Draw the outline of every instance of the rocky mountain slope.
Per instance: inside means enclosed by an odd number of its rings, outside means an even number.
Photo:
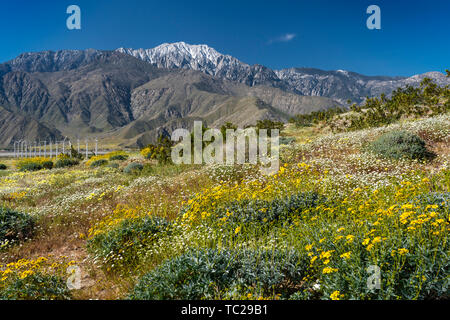
[[[244,84],[214,77],[198,71],[162,68],[120,52],[95,50],[77,51],[65,51],[32,53],[23,54],[11,61],[0,65],[0,105],[9,112],[36,121],[43,127],[50,128],[70,137],[94,135],[121,137],[124,144],[136,143],[142,134],[154,140],[157,132],[173,130],[175,125],[186,124],[188,128],[193,119],[204,119],[208,125],[218,126],[228,120],[240,125],[247,125],[264,118],[286,120],[294,114],[327,108],[337,105],[332,99],[319,97],[305,97],[269,86],[255,85],[251,87]],[[27,139],[35,139],[40,138],[31,136]]]
[[[315,97],[306,97],[269,87],[261,86],[250,87],[231,81],[216,79],[203,73],[191,70],[181,70],[176,73],[169,74],[153,80],[133,90],[131,98],[131,109],[136,120],[120,130],[116,137],[121,137],[133,141],[135,136],[138,145],[143,145],[162,132],[168,132],[181,127],[191,129],[194,120],[202,120],[210,126],[217,127],[228,121],[242,127],[255,124],[257,120],[266,119],[284,121],[295,114],[325,109],[336,103],[330,99]]]
[[[0,80],[0,105],[11,112],[28,116],[46,126],[54,127],[67,135],[86,134],[100,132],[124,125],[133,120],[129,104],[131,90],[167,72],[135,58],[115,52],[105,52],[93,50],[86,51],[65,51],[24,54],[13,60],[3,65]]]
[[[180,42],[171,44],[164,44],[152,49],[119,49],[115,51],[85,50],[68,50],[25,53],[10,61],[0,65],[0,131],[2,135],[0,146],[10,145],[14,139],[27,139],[32,140],[63,136],[74,138],[95,135],[111,141],[118,141],[124,145],[142,145],[155,140],[158,134],[182,127],[190,128],[194,120],[200,119],[210,126],[219,126],[227,121],[243,126],[253,124],[260,119],[286,120],[291,116],[345,104],[348,98],[355,102],[362,102],[366,96],[376,96],[406,85],[418,85],[424,77],[430,77],[440,85],[449,84],[450,80],[437,71],[407,78],[403,77],[372,77],[342,70],[335,71],[301,68],[275,70],[259,65],[248,65],[229,55],[224,55],[205,45],[191,45]]]
[[[344,104],[349,100],[353,102],[360,103],[367,97],[376,97],[384,93],[388,95],[393,92],[396,88],[403,87],[407,85],[418,86],[422,80],[426,77],[433,79],[437,84],[442,85],[450,84],[449,79],[443,74],[439,72],[430,72],[423,74],[410,77],[365,76],[357,73],[342,70],[332,71],[325,71],[317,69],[305,68],[293,68],[276,71],[277,76],[282,80],[286,82],[291,90],[297,93],[305,95],[330,97]]]
[[[330,71],[308,68],[293,68],[281,70],[275,70],[259,65],[249,65],[229,55],[225,55],[206,45],[190,45],[183,42],[168,44],[163,44],[152,49],[132,49],[120,48],[116,50],[141,59],[159,67],[168,68],[180,68],[197,70],[216,77],[239,82],[251,86],[260,85],[271,86],[302,95],[311,96],[319,96],[332,98],[344,105],[348,99],[358,103],[362,102],[366,96],[373,97],[384,93],[389,95],[394,89],[408,85],[417,86],[424,77],[430,77],[440,85],[450,84],[450,80],[441,73],[437,72],[430,72],[425,74],[405,77],[366,76],[356,73],[342,70]]]
[[[0,107],[0,146],[8,146],[17,141],[26,139],[30,141],[38,140],[47,141],[54,141],[64,139],[58,130],[46,127],[37,121],[29,117],[19,115]]]

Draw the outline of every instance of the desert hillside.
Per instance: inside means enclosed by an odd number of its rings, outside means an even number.
[[[85,159],[73,149],[71,155],[61,155],[56,159],[36,158],[4,160],[0,172],[0,299],[354,299],[448,299],[450,204],[450,123],[448,87],[440,87],[427,80],[417,89],[407,87],[396,91],[391,98],[383,97],[367,101],[363,106],[355,105],[347,112],[339,109],[296,116],[283,127],[280,142],[280,170],[273,175],[261,175],[258,165],[174,165],[167,156],[167,140],[134,152],[118,151]],[[70,291],[66,285],[69,267],[80,275],[79,287]],[[379,271],[381,278],[369,278]]]

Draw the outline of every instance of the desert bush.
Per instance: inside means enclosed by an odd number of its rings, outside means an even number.
[[[79,153],[77,149],[76,151],[72,144],[71,147],[70,154],[70,158],[74,158],[79,160],[83,160],[84,157],[83,156],[80,152]]]
[[[205,249],[200,251],[192,250],[178,257],[169,260],[141,278],[130,294],[130,299],[151,300],[176,299],[237,299],[251,295],[255,297],[287,298],[299,288],[295,288],[301,281],[305,275],[305,271],[308,265],[308,259],[294,251],[270,250],[242,250],[238,251],[230,250]]]
[[[173,143],[168,137],[164,136],[159,136],[158,140],[156,145],[150,144],[145,147],[145,148],[141,150],[141,154],[147,159],[157,160],[159,164],[166,164],[171,163],[171,150]]]
[[[411,159],[418,159],[420,160],[433,157],[433,153],[428,150],[424,141],[418,136],[406,131],[391,131],[381,136],[369,145],[369,150],[378,155],[385,158],[398,159],[404,158]]]
[[[128,154],[126,152],[122,151],[115,151],[102,155],[94,155],[90,157],[88,161],[86,161],[86,165],[89,166],[91,166],[91,164],[99,160],[107,160],[105,161],[114,160],[110,158],[116,158],[117,156],[117,160],[121,160],[123,158],[128,158]]]
[[[58,276],[52,275],[46,275],[39,272],[23,278],[18,277],[4,289],[0,291],[0,299],[3,300],[67,300],[71,298],[71,294],[68,288],[65,280]]]
[[[111,163],[106,166],[106,167],[110,168],[117,169],[119,168],[119,164],[117,163]]]
[[[256,124],[256,133],[259,134],[259,130],[262,129],[266,129],[267,131],[267,136],[271,137],[271,132],[276,129],[280,132],[283,130],[284,126],[284,125],[282,122],[265,119],[266,120],[258,120]]]
[[[113,155],[109,157],[109,160],[112,161],[122,161],[127,160],[129,156],[125,154],[115,154],[117,155]]]
[[[431,193],[426,193],[418,196],[411,202],[424,206],[433,205],[437,205],[439,209],[443,209],[448,208],[450,207],[450,192],[429,192]]]
[[[23,172],[26,171],[38,171],[43,169],[43,166],[41,164],[34,162],[29,162],[29,163],[21,165],[18,170]]]
[[[0,273],[2,276],[0,283],[0,300],[65,300],[71,298],[71,293],[68,288],[65,280],[67,277],[67,268],[73,264],[73,262],[49,260],[47,257],[40,257],[34,260],[23,259],[3,265],[0,264]]]
[[[0,243],[7,241],[24,240],[32,236],[34,229],[35,225],[35,221],[30,215],[19,212],[6,208],[0,207]]]
[[[98,159],[100,160],[96,160],[90,163],[90,167],[92,168],[104,166],[104,165],[108,164],[108,160],[104,159]]]
[[[39,157],[35,157],[33,158],[28,158],[20,160],[16,162],[16,168],[20,171],[22,172],[27,171],[36,171],[44,169],[43,164],[49,161],[52,161],[48,158]]]
[[[238,128],[237,126],[230,122],[226,122],[225,124],[221,126],[220,130],[223,138],[223,141],[226,142],[227,136],[226,132],[228,129],[237,130]]]
[[[71,158],[70,154],[65,153],[61,153],[57,155],[57,160],[69,159]]]
[[[295,142],[295,138],[291,137],[286,137],[282,136],[281,138],[280,136],[279,144],[282,145],[288,145],[294,142]]]
[[[34,157],[32,158],[27,158],[20,160],[16,161],[16,168],[20,171],[37,171],[43,169],[43,164],[49,161],[51,161],[51,159],[43,157]]]
[[[43,168],[46,169],[50,170],[52,169],[54,165],[52,161],[46,161],[42,163]]]
[[[154,241],[162,232],[166,231],[169,224],[165,219],[158,217],[146,215],[142,217],[125,219],[120,221],[115,227],[103,232],[98,232],[91,237],[88,242],[88,250],[98,258],[102,258],[104,263],[118,267],[125,265],[128,267],[134,266],[140,261],[139,251],[144,249]]]
[[[294,123],[296,127],[309,127],[313,125],[313,124],[317,124],[323,121],[328,121],[332,119],[337,115],[341,114],[347,111],[346,109],[338,107],[334,107],[326,110],[316,111],[306,114],[299,114],[289,119],[289,123]]]
[[[229,216],[228,221],[232,223],[246,223],[257,222],[258,224],[263,223],[268,223],[278,221],[289,222],[292,217],[297,216],[301,216],[303,212],[312,210],[320,204],[324,204],[327,199],[314,192],[297,193],[288,197],[279,199],[275,199],[271,201],[263,200],[249,200],[235,201],[224,207],[218,209],[217,216]]]
[[[224,235],[229,233],[234,234],[243,227],[255,234],[261,234],[279,224],[284,225],[288,225],[300,219],[308,219],[316,214],[315,208],[327,202],[327,198],[315,192],[301,192],[285,197],[276,198],[271,200],[253,199],[234,200],[226,202],[213,208],[205,203],[200,208],[196,202],[190,202],[181,209],[181,216],[194,224],[200,223],[216,227]],[[197,213],[201,213],[200,216],[196,217]]]
[[[4,164],[0,164],[0,170],[6,170],[7,168],[8,167]]]
[[[79,164],[79,160],[75,159],[67,158],[63,158],[65,159],[60,159],[55,163],[55,167],[57,168],[61,168],[74,166]]]
[[[133,162],[125,166],[124,173],[129,174],[139,172],[143,170],[143,165],[139,163]]]

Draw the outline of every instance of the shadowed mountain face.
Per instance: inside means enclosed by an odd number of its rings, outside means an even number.
[[[8,111],[0,106],[0,145],[5,146],[12,145],[14,141],[25,140],[31,141],[35,140],[50,141],[60,140],[63,138],[61,134],[58,130],[48,128],[37,121],[29,117],[19,115]]]
[[[188,69],[201,71],[218,78],[231,80],[251,86],[261,85],[273,87],[305,96],[314,96],[329,97],[345,105],[348,99],[361,104],[367,96],[372,97],[378,96],[382,93],[388,95],[398,87],[403,87],[407,85],[418,86],[424,77],[429,77],[440,85],[450,84],[450,80],[443,74],[439,72],[431,72],[410,77],[365,76],[360,74],[343,70],[327,71],[310,68],[294,68],[279,70],[275,70],[259,65],[249,65],[229,55],[225,55],[206,45],[190,45],[182,42],[167,44],[163,44],[152,49],[132,49],[120,48],[116,51],[128,54],[148,62],[158,67],[174,69]]]
[[[202,119],[210,126],[218,126],[228,120],[240,125],[252,124],[261,119],[287,120],[289,116],[299,113],[328,108],[338,104],[331,99],[319,97],[304,97],[272,87],[256,86],[250,87],[244,84],[212,77],[197,71],[163,69],[129,55],[118,52],[88,50],[84,51],[67,51],[32,53],[23,54],[11,61],[0,65],[0,105],[6,118],[0,128],[7,135],[1,140],[1,145],[8,145],[17,135],[10,130],[18,123],[32,123],[41,129],[25,131],[22,138],[32,140],[41,138],[42,131],[48,130],[48,135],[58,136],[62,134],[73,138],[94,135],[99,135],[105,139],[120,141],[124,145],[142,145],[156,139],[158,132],[169,132],[178,127],[190,127],[193,120]]]
[[[207,126],[218,127],[228,121],[242,127],[254,124],[261,119],[268,119],[284,121],[295,114],[325,109],[337,104],[330,99],[325,98],[300,96],[292,93],[288,93],[276,88],[260,86],[251,87],[231,81],[216,79],[203,73],[190,70],[181,70],[150,81],[134,90],[131,97],[131,107],[133,116],[136,120],[120,130],[118,137],[128,139],[135,137],[138,145],[146,144],[161,132],[169,132],[181,127],[191,129],[194,120],[202,119]]]
[[[30,116],[36,120],[50,125],[70,135],[76,132],[80,133],[99,132],[127,124],[133,120],[129,102],[132,89],[168,72],[156,68],[146,63],[120,53],[89,50],[85,51],[66,51],[25,54],[12,61],[4,64],[10,71],[3,75],[1,79],[0,104],[11,111]]]

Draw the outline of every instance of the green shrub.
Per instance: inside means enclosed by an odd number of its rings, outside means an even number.
[[[33,157],[31,158],[24,158],[19,160],[15,162],[15,165],[18,170],[22,172],[25,171],[36,171],[41,170],[45,167],[42,166],[47,162],[52,160],[50,158],[42,157]]]
[[[147,300],[184,299],[192,300],[203,299],[238,299],[251,294],[255,297],[273,297],[278,294],[281,298],[287,298],[296,291],[304,276],[309,263],[308,257],[304,256],[293,250],[289,251],[275,250],[243,250],[239,251],[227,250],[208,249],[199,251],[192,250],[178,257],[169,260],[141,278],[130,294],[130,299]]]
[[[0,170],[6,170],[7,168],[8,167],[4,164],[0,164]]]
[[[0,289],[0,300],[67,300],[71,298],[71,295],[66,283],[61,277],[53,275],[47,275],[39,273],[35,273],[22,279],[18,277],[4,288]]]
[[[413,202],[417,203],[423,206],[430,205],[438,205],[439,210],[442,210],[450,207],[450,192],[429,192],[431,193],[423,194],[415,198]]]
[[[112,169],[117,169],[119,168],[119,164],[117,163],[111,163],[109,164],[105,167],[114,168]]]
[[[286,198],[271,200],[273,201],[259,200],[249,200],[235,201],[225,207],[218,209],[217,216],[226,216],[226,212],[232,213],[228,218],[228,222],[237,224],[246,223],[257,223],[257,224],[274,222],[278,221],[289,222],[292,217],[301,215],[306,210],[310,210],[325,202],[326,198],[314,192],[306,192],[304,193],[299,193]]]
[[[56,168],[61,168],[74,166],[79,164],[79,160],[75,159],[67,158],[63,158],[58,160],[55,165]]]
[[[166,231],[169,224],[167,220],[159,217],[154,217],[146,216],[141,218],[131,219],[127,219],[123,221],[117,226],[103,233],[98,234],[88,241],[88,248],[95,256],[103,258],[104,262],[117,267],[124,265],[128,267],[136,265],[140,260],[138,252],[154,241],[162,232]]]
[[[341,114],[347,111],[346,109],[338,107],[333,107],[326,110],[314,111],[308,114],[299,114],[293,117],[289,121],[290,123],[294,123],[298,128],[303,127],[309,127],[320,122],[325,121],[325,122],[330,120],[337,115]]]
[[[115,154],[117,155],[113,155],[109,157],[109,160],[112,161],[123,161],[128,159],[128,155],[120,154]]]
[[[73,145],[71,145],[70,156],[70,158],[79,159],[77,160],[82,160],[84,158],[82,154],[76,150],[74,149]]]
[[[171,157],[171,149],[173,145],[173,141],[171,141],[168,137],[164,136],[158,136],[158,140],[156,145],[151,144],[147,145],[144,149],[141,150],[141,154],[147,159],[157,160],[159,164],[168,164],[172,162]],[[190,138],[193,139],[193,134]]]
[[[294,142],[295,142],[295,138],[291,137],[286,137],[282,136],[281,138],[280,136],[279,143],[281,145],[288,145]]]
[[[108,160],[104,159],[100,159],[98,160],[97,160],[91,163],[90,166],[91,167],[93,168],[103,166],[107,164],[108,164]]]
[[[35,222],[33,218],[29,215],[6,208],[0,207],[0,243],[6,240],[11,241],[19,240],[23,240],[32,236],[35,226]]]
[[[427,149],[424,141],[419,137],[411,133],[404,131],[391,131],[381,136],[369,145],[369,150],[382,157],[394,159],[399,159],[403,158],[412,159],[417,159],[421,160],[424,159],[431,158],[435,155]]]
[[[223,139],[224,142],[226,142],[227,137],[226,132],[228,129],[237,130],[238,128],[237,126],[230,122],[226,122],[220,129]]]
[[[52,161],[44,161],[42,165],[44,169],[52,170],[50,169],[52,169],[54,164],[53,163]]]
[[[20,172],[31,171],[38,171],[43,169],[43,167],[40,163],[36,162],[27,162],[29,163],[25,163],[18,168]]]
[[[265,119],[266,120],[258,120],[256,126],[256,130],[257,134],[259,134],[259,130],[262,129],[266,129],[267,131],[267,136],[271,137],[272,130],[278,129],[280,133],[283,130],[284,126],[284,125],[282,122]]]
[[[133,162],[125,166],[124,173],[128,174],[133,173],[135,173],[143,170],[143,165],[139,163]]]

